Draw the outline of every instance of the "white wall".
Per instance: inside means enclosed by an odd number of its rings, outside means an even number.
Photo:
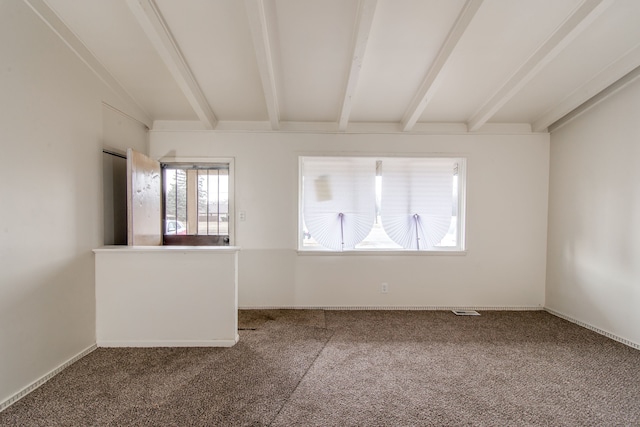
[[[574,319],[636,343],[640,344],[640,124],[638,113],[640,109],[640,82],[636,82],[591,109],[551,135],[550,197],[549,208],[548,265],[546,293],[546,306]]]
[[[196,247],[188,248],[176,246],[121,246],[96,249],[96,333],[98,347],[168,347],[185,346],[200,347],[233,345],[238,341],[237,270],[237,249],[233,247]]]
[[[108,105],[103,104],[102,113],[102,120],[103,124],[102,139],[103,146],[109,152],[102,155],[103,163],[102,167],[103,171],[104,245],[127,245],[127,184],[126,161],[125,157],[127,148],[133,148],[137,151],[144,153],[148,152],[147,139],[147,127],[141,123]]]
[[[246,221],[237,223],[236,244],[241,247],[239,259],[239,307],[375,306],[409,307],[414,306],[543,307],[545,284],[549,135],[420,135],[308,134],[296,133],[151,131],[150,136],[150,155],[155,158],[170,157],[235,157],[236,211],[246,211]],[[443,153],[466,156],[468,160],[467,207],[467,234],[468,252],[465,256],[385,255],[306,255],[297,253],[298,155],[320,153],[432,154]],[[380,294],[381,282],[389,282],[389,294]]]
[[[19,391],[95,343],[94,259],[91,250],[102,245],[102,100],[125,110],[130,107],[122,104],[22,1],[0,1],[0,151],[3,161],[0,170],[0,360],[0,404]]]
[[[148,149],[147,130],[146,126],[132,117],[113,107],[108,104],[102,104],[102,144],[105,149],[113,149],[122,154],[126,154],[126,149],[131,148],[142,153],[147,153]]]

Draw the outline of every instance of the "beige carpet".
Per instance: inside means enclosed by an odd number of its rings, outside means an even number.
[[[97,349],[0,414],[1,426],[160,425],[245,426],[412,426],[449,425],[640,426],[640,352],[544,312],[483,312],[481,317],[459,317],[445,311],[332,311],[310,310],[249,310],[240,312],[240,343],[229,349]]]

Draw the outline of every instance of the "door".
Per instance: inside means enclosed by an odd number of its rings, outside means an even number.
[[[128,245],[145,246],[162,246],[162,221],[161,202],[162,198],[161,187],[161,171],[159,162],[131,149],[127,149],[127,211],[128,233]]]

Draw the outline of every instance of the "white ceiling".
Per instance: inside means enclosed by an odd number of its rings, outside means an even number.
[[[25,0],[105,82],[138,104],[149,126],[161,127],[183,121],[198,129],[282,129],[340,131],[368,130],[418,131],[437,126],[451,126],[468,131],[481,131],[499,123],[515,124],[522,129],[541,131],[601,91],[640,66],[640,0],[145,0]]]

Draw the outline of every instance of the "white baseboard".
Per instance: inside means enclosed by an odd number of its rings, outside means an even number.
[[[93,344],[73,357],[49,372],[0,403],[0,412],[1,412],[27,395],[41,386],[53,377],[78,360],[93,352],[98,347],[94,344]]]
[[[584,322],[580,321],[562,313],[552,309],[545,307],[544,310],[553,315],[590,330],[626,345],[635,349],[640,350],[640,344],[631,341],[596,327]]]
[[[101,348],[115,348],[124,347],[139,348],[162,347],[230,347],[236,344],[239,339],[239,335],[237,333],[235,339],[225,340],[142,340],[121,341],[113,340],[108,341],[104,340],[98,341],[97,346]]]
[[[463,310],[488,311],[541,311],[545,309],[540,306],[247,306],[238,308],[241,310],[274,310],[278,309],[301,310],[391,310],[424,311],[440,311]]]

